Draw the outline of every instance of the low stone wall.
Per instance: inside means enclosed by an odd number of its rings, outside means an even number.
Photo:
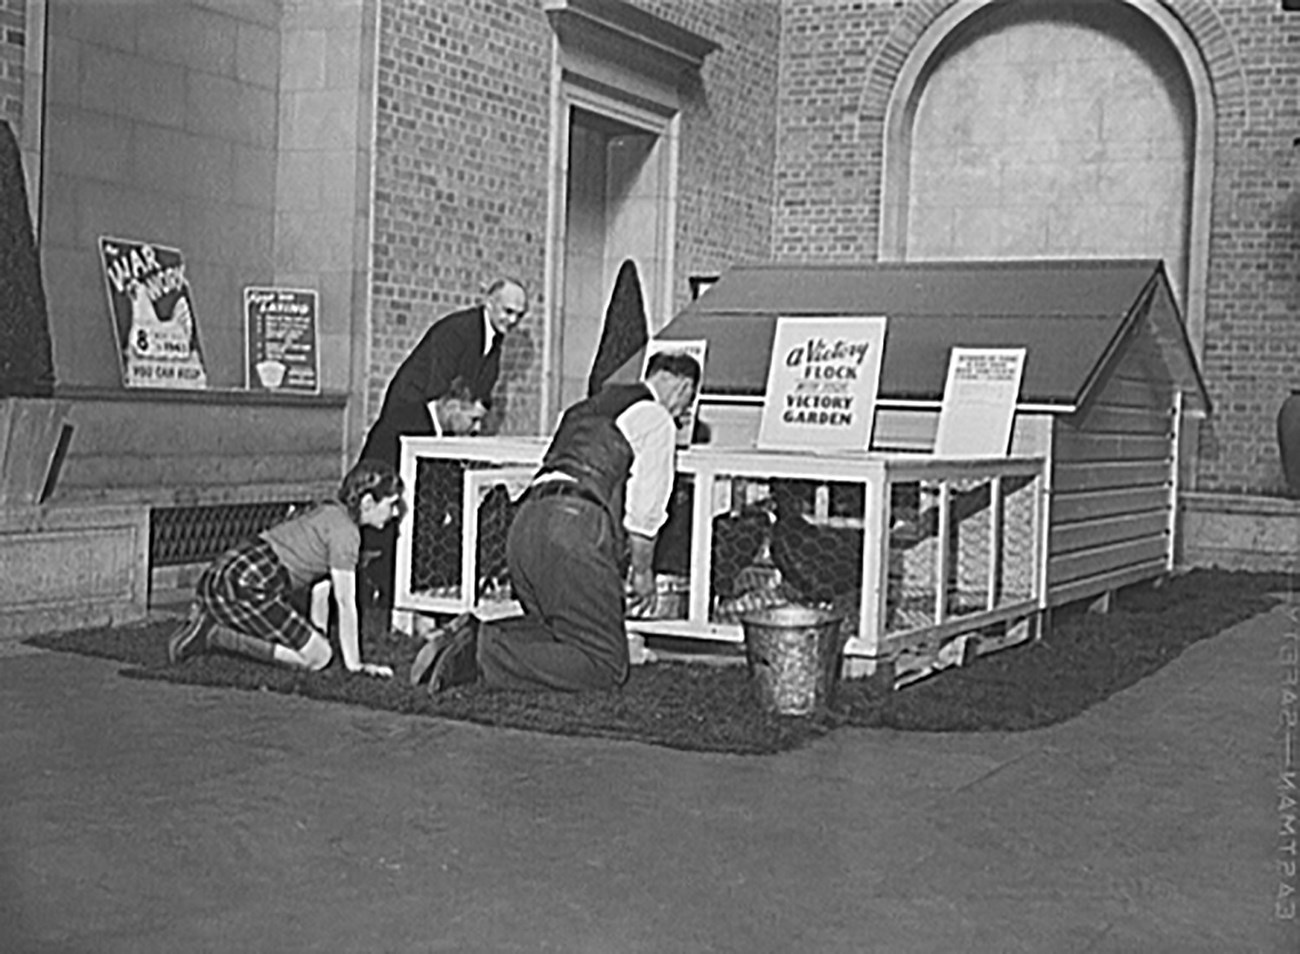
[[[343,436],[346,395],[269,395],[239,391],[163,392],[64,387],[57,390],[69,406],[68,422],[74,430],[51,502],[111,501],[143,492],[159,503],[166,495],[179,504],[250,486],[314,483],[336,484],[344,471]]]
[[[1197,492],[1186,492],[1180,496],[1181,566],[1206,566],[1259,571],[1300,571],[1300,500],[1284,498]]]
[[[0,639],[19,639],[37,633],[142,619],[147,613],[149,586],[149,511],[144,505],[97,505],[7,508],[0,513]]]

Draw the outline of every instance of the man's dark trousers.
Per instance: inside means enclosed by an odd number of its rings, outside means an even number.
[[[507,537],[507,558],[512,588],[523,607],[525,616],[484,624],[479,631],[478,658],[484,684],[491,687],[579,691],[617,688],[626,681],[629,666],[619,545],[608,511],[593,501],[575,495],[558,495],[523,501]]]

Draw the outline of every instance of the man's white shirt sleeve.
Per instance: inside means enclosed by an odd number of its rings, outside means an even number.
[[[667,518],[667,507],[674,483],[676,427],[669,412],[655,400],[642,400],[632,405],[616,418],[615,422],[632,447],[634,458],[625,493],[624,525],[627,530],[651,538],[656,536]]]

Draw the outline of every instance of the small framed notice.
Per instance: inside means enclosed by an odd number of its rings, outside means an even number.
[[[642,368],[642,378],[645,378],[645,369],[653,355],[662,352],[678,352],[688,354],[697,361],[701,369],[701,387],[697,389],[692,405],[679,421],[675,444],[679,447],[689,446],[694,434],[699,402],[704,378],[705,358],[707,347],[707,339],[683,339],[679,340],[651,339],[646,345],[644,362]]]
[[[887,321],[883,316],[862,317],[777,318],[758,441],[760,448],[800,450],[867,450],[870,444]]]
[[[1002,457],[1008,454],[1026,352],[1025,348],[982,349],[955,347],[951,352],[935,447],[935,455],[951,457]]]
[[[246,331],[246,388],[256,390],[320,393],[316,291],[273,287],[247,287],[243,290]]]

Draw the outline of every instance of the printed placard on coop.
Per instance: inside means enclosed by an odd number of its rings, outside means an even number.
[[[318,296],[315,290],[249,286],[243,290],[246,333],[246,387],[255,390],[308,393],[320,393],[317,315]]]
[[[887,322],[886,317],[777,318],[758,441],[760,448],[800,450],[866,450],[870,443]]]
[[[951,457],[1002,457],[1008,454],[1026,352],[1024,348],[989,349],[954,347],[951,351],[935,446],[935,455]]]
[[[697,388],[696,394],[691,406],[678,422],[678,427],[675,442],[678,447],[689,446],[694,436],[701,390],[704,379],[705,358],[708,344],[707,339],[651,339],[646,346],[642,374],[643,379],[650,359],[655,354],[661,352],[685,353],[694,358],[701,368],[701,388]]]
[[[204,389],[208,387],[189,284],[180,250],[142,241],[100,237],[99,244],[110,312],[116,337],[124,386],[131,387],[177,389]]]

